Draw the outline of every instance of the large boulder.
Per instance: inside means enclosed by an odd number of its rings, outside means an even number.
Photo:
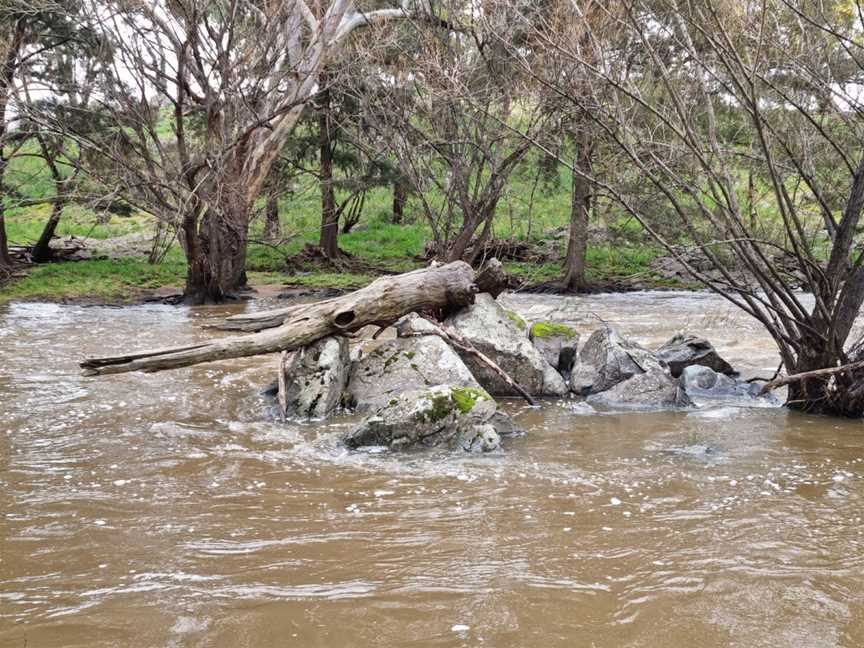
[[[592,405],[600,405],[613,408],[634,409],[658,409],[691,407],[693,403],[679,382],[663,371],[652,370],[648,372],[637,374],[605,391],[590,396],[585,400]]]
[[[666,373],[665,364],[658,360],[651,351],[621,336],[615,329],[607,327],[594,332],[585,343],[578,355],[570,376],[570,389],[575,393],[585,396],[605,391],[634,376],[645,373],[653,372]]]
[[[712,344],[704,338],[690,334],[680,333],[673,337],[656,351],[656,356],[668,364],[672,377],[679,377],[685,368],[694,365],[706,366],[719,373],[729,375],[738,375],[731,365],[718,354]]]
[[[720,402],[749,407],[770,407],[779,406],[779,401],[771,394],[760,395],[761,384],[742,381],[734,379],[705,366],[693,365],[684,369],[679,380],[681,386],[690,398],[698,404],[714,404]]]
[[[540,321],[532,324],[529,330],[529,338],[551,366],[557,369],[562,376],[568,378],[575,362],[579,337],[578,333],[569,326],[557,322]]]
[[[479,389],[480,385],[458,355],[440,338],[431,335],[417,337],[393,339],[382,343],[352,363],[350,377],[347,388],[348,404],[356,410],[362,412],[373,410],[387,404],[395,397],[404,392],[442,384]]]
[[[342,438],[346,446],[353,449],[372,446],[384,446],[394,450],[440,446],[472,452],[488,452],[500,448],[501,435],[511,431],[507,426],[510,419],[497,410],[497,405],[488,393],[481,389],[437,385],[429,388],[413,390],[395,396]]]
[[[477,296],[474,304],[459,311],[448,318],[446,324],[452,327],[478,350],[487,356],[529,393],[533,395],[549,395],[560,396],[567,393],[566,383],[528,338],[525,331],[517,322],[523,321],[514,314],[509,314],[490,294],[482,293]],[[466,353],[461,356],[480,384],[493,395],[514,396],[518,394],[495,373],[473,356]]]
[[[348,341],[342,337],[325,337],[305,347],[288,353],[281,364],[285,379],[282,397],[286,415],[314,418],[326,417],[341,405],[342,398],[348,379],[350,361]]]

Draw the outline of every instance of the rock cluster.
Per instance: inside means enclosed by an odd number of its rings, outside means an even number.
[[[703,337],[680,333],[654,352],[622,336],[616,329],[606,326],[592,332],[580,347],[580,335],[572,328],[558,322],[526,322],[516,314],[506,310],[489,294],[479,294],[474,304],[459,310],[437,325],[415,314],[397,323],[398,338],[364,343],[350,354],[345,338],[327,338],[285,357],[283,388],[288,413],[304,417],[324,417],[343,407],[367,416],[342,438],[348,448],[382,446],[394,450],[440,446],[471,452],[487,452],[499,449],[502,437],[522,432],[510,417],[498,408],[494,396],[514,396],[514,391],[481,356],[493,362],[533,396],[584,398],[592,407],[620,409],[685,408],[720,401],[746,406],[777,405],[773,397],[759,396],[759,386],[734,379],[735,371]]]

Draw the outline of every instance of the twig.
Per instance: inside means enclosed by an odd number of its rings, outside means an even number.
[[[767,382],[769,383],[773,381],[778,377],[783,366],[782,360],[781,362],[771,378],[753,377],[744,381],[748,383],[761,382]]]

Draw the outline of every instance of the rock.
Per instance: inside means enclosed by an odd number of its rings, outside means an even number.
[[[437,385],[423,389],[417,389],[399,394],[345,435],[343,441],[347,447],[354,449],[369,446],[385,446],[393,450],[402,450],[410,448],[444,446],[469,452],[487,452],[499,449],[501,440],[498,428],[505,421],[498,416],[497,405],[488,393],[481,389]]]
[[[558,370],[562,377],[568,377],[574,365],[579,337],[578,332],[566,325],[552,322],[542,321],[533,324],[529,330],[529,338],[544,357],[549,364]]]
[[[570,390],[584,396],[602,392],[636,375],[648,372],[666,373],[666,366],[648,350],[629,340],[622,338],[615,329],[607,327],[594,332],[585,343],[578,355],[570,376]]]
[[[677,457],[682,457],[699,460],[710,461],[714,459],[718,456],[719,452],[718,448],[705,444],[696,443],[687,445],[675,446],[660,449],[661,454]]]
[[[699,404],[713,404],[719,401],[745,406],[770,407],[779,406],[779,401],[771,393],[760,396],[761,384],[736,380],[702,365],[692,365],[684,369],[679,380],[680,384],[690,398]]]
[[[461,430],[457,439],[457,446],[465,452],[474,453],[488,452],[500,449],[501,438],[494,426],[488,423],[482,423],[469,426]]]
[[[426,318],[420,316],[416,313],[411,313],[398,320],[394,325],[397,333],[397,337],[411,337],[419,335],[436,335],[436,326]]]
[[[431,335],[390,340],[379,345],[353,363],[347,389],[348,405],[361,412],[378,409],[403,392],[442,384],[479,389],[480,385],[458,355],[440,338]]]
[[[498,410],[489,418],[488,422],[494,427],[496,431],[501,437],[523,436],[527,433],[523,428],[519,427],[513,419],[502,411]]]
[[[341,337],[325,337],[306,347],[286,354],[282,364],[285,379],[284,396],[285,411],[288,415],[313,418],[326,417],[340,406],[348,378],[350,364],[348,343],[346,339]]]
[[[681,333],[673,337],[656,351],[656,357],[668,364],[672,377],[679,377],[685,368],[692,365],[700,365],[708,367],[717,372],[728,375],[737,375],[737,373],[729,363],[719,356],[711,343],[706,339],[693,335]]]
[[[522,331],[518,322],[523,320],[514,313],[510,314],[488,294],[482,293],[476,296],[475,304],[461,310],[448,318],[446,324],[452,327],[481,352],[486,355],[532,395],[564,395],[568,391],[565,382],[527,337],[527,324]],[[464,354],[463,359],[481,385],[493,395],[518,395],[497,375],[469,354]]]
[[[592,405],[601,405],[609,407],[632,409],[647,409],[680,408],[694,406],[692,402],[679,382],[662,371],[653,370],[645,373],[637,374],[605,391],[591,395],[585,401]]]

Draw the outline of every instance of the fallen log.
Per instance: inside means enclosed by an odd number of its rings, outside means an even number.
[[[509,285],[510,279],[500,261],[496,257],[488,260],[478,272],[475,281],[479,293],[489,293],[496,299]]]
[[[290,317],[308,306],[308,304],[296,304],[291,306],[275,309],[246,314],[242,314],[228,317],[221,323],[213,327],[219,330],[254,332],[280,326]],[[324,300],[316,303],[323,304],[333,300]]]
[[[81,365],[84,374],[92,376],[136,371],[153,372],[220,360],[292,350],[309,344],[328,335],[348,334],[369,325],[389,325],[408,313],[463,306],[473,303],[476,290],[473,271],[468,264],[459,261],[377,279],[364,288],[337,298],[283,309],[281,324],[251,335],[228,337],[200,344],[137,352],[108,357],[86,359]]]
[[[291,317],[309,306],[306,304],[295,304],[290,306],[252,313],[247,313],[231,316],[215,327],[220,330],[253,332],[280,326]],[[499,261],[493,258],[486,262],[477,274],[474,282],[477,286],[477,292],[489,292],[496,298],[508,285],[510,278]],[[334,304],[345,297],[343,296],[317,302],[317,304]],[[399,277],[408,275],[395,275]]]

